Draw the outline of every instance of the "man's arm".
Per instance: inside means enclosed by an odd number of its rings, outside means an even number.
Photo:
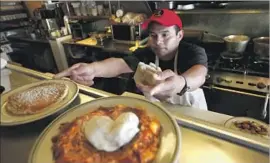
[[[102,61],[96,62],[93,63],[95,77],[104,77],[106,78],[115,77],[121,74],[126,73],[130,73],[134,71],[126,64],[126,62],[121,58],[110,58]]]
[[[196,89],[200,87],[200,86],[204,84],[206,75],[207,75],[207,68],[203,65],[198,64],[193,66],[182,74],[181,75],[185,77],[187,82],[187,84],[190,88],[189,92],[190,91],[191,91]]]

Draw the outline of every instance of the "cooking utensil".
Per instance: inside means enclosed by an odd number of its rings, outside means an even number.
[[[184,30],[184,39],[189,40],[197,40],[203,42],[207,42],[207,43],[211,42],[218,43],[224,43],[225,41],[226,47],[226,51],[232,53],[232,54],[236,53],[240,53],[240,54],[244,52],[248,43],[250,39],[248,36],[244,35],[231,35],[223,37],[220,36],[215,34],[210,33],[206,31],[201,30],[185,29]]]
[[[254,47],[254,53],[262,59],[267,59],[268,61],[269,57],[269,37],[258,37],[253,39]]]
[[[227,36],[223,38],[226,44],[226,47],[228,52],[237,53],[243,53],[245,50],[248,43],[250,39],[248,36],[242,35],[230,35],[228,36]]]

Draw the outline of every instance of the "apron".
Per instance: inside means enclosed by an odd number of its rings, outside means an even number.
[[[203,110],[207,110],[207,105],[203,90],[201,88],[197,88],[196,90],[191,91],[187,91],[184,95],[180,96],[179,95],[175,95],[170,98],[165,101],[172,104],[184,105],[182,106],[187,106]],[[178,74],[177,70],[178,58],[178,51],[175,56],[174,63],[174,71],[177,75]],[[149,100],[153,102],[157,102],[160,101],[149,94],[144,93],[145,97]],[[156,56],[155,60],[155,64],[158,68],[159,64],[159,60],[157,56]]]

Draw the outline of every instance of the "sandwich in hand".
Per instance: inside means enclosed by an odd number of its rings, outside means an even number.
[[[161,68],[152,63],[149,64],[149,65],[142,62],[139,63],[134,76],[135,83],[138,83],[146,85],[153,86],[161,82],[155,79],[155,75],[161,72],[162,72]]]

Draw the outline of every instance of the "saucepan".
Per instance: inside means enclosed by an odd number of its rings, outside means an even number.
[[[243,53],[245,50],[250,39],[248,36],[244,35],[230,35],[223,38],[224,42],[225,40],[227,51],[234,53]]]
[[[250,39],[248,36],[244,35],[230,35],[223,37],[212,33],[206,32],[208,31],[197,30],[185,29],[184,32],[185,33],[184,36],[185,39],[194,39],[199,40],[203,42],[212,42],[225,43],[226,45],[226,50],[233,53],[243,53],[245,50],[247,46]]]
[[[253,39],[254,47],[254,51],[255,55],[262,59],[269,59],[269,37],[258,37]]]

